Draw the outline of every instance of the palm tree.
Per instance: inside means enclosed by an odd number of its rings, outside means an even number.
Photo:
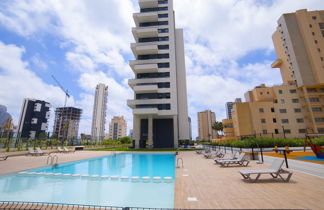
[[[217,121],[213,123],[215,124],[212,125],[212,130],[213,128],[216,132],[217,134],[217,138],[219,134],[218,135],[218,131],[223,131],[223,126],[222,122]]]

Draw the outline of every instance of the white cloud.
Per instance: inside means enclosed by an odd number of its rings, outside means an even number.
[[[0,91],[0,104],[7,106],[9,112],[13,117],[15,125],[18,123],[21,107],[24,98],[35,98],[40,100],[44,100],[51,103],[53,107],[52,109],[53,111],[55,107],[60,106],[64,103],[64,94],[59,87],[47,84],[43,81],[33,72],[28,68],[28,62],[22,61],[22,56],[25,52],[25,49],[23,47],[19,47],[15,45],[6,45],[0,41],[0,82],[1,86]],[[54,116],[52,111],[50,123],[53,123]],[[73,104],[74,99],[72,97],[69,102]]]

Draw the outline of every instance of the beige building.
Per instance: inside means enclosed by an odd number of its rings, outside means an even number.
[[[114,116],[111,121],[109,125],[109,134],[108,138],[110,139],[117,140],[121,138],[122,137],[127,136],[126,132],[127,130],[127,123],[123,116]]]
[[[277,56],[276,60],[272,65],[273,68],[280,68],[281,73],[284,84],[294,83],[296,85],[298,98],[300,102],[306,125],[307,133],[324,133],[324,48],[324,10],[318,11],[308,11],[304,9],[303,10],[299,10],[294,13],[283,14],[278,21],[278,26],[273,36],[273,41]]]
[[[134,94],[133,99],[127,101],[127,105],[133,110],[133,136],[136,148],[178,148],[178,140],[185,140],[190,138],[190,134],[187,101],[186,74],[184,54],[184,50],[183,29],[175,29],[175,20],[173,8],[173,0],[164,1],[150,0],[139,0],[140,13],[133,13],[133,16],[136,27],[132,28],[132,31],[135,41],[131,46],[135,59],[129,62],[130,66],[134,73],[135,78],[129,79],[128,84],[133,90]]]
[[[206,111],[198,112],[198,128],[199,140],[202,141],[211,141],[211,140],[216,138],[217,137],[217,133],[216,132],[212,127],[216,120],[216,118],[215,113],[210,110],[204,110]]]
[[[241,138],[245,136],[252,136],[252,135],[268,137],[297,137],[301,138],[305,136],[306,130],[306,124],[304,119],[304,115],[302,111],[302,106],[300,102],[296,87],[294,84],[287,84],[271,87],[267,87],[263,84],[258,86],[251,91],[249,91],[245,94],[247,102],[235,104],[232,112],[233,120],[234,136]]]

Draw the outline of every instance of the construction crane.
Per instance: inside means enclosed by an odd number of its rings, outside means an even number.
[[[64,90],[64,89],[60,83],[58,81],[53,75],[51,75],[54,80],[65,94],[65,98],[64,109],[66,107],[67,99],[68,98],[70,98],[70,96],[68,92],[68,90]]]

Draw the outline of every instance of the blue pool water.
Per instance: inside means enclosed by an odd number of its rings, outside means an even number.
[[[0,200],[5,201],[32,201],[62,203],[80,204],[95,205],[144,207],[173,208],[174,204],[174,188],[175,166],[175,158],[174,154],[148,154],[124,153],[59,165],[57,168],[48,167],[30,170],[26,172],[36,172],[42,174],[13,174],[0,177]],[[141,177],[146,176],[151,177],[158,176],[162,178],[161,182],[152,180],[146,181],[139,180],[137,181],[117,179],[108,179],[88,177],[83,177],[45,175],[44,173],[78,174],[87,175],[112,176],[137,176]],[[162,177],[172,177],[173,181],[164,181]]]
[[[318,158],[315,156],[305,156],[303,157],[296,157],[293,159],[307,160],[320,161],[324,161],[324,159]]]

